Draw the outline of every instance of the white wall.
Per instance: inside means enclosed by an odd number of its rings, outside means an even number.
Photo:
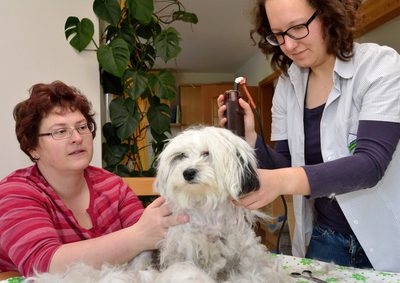
[[[178,85],[183,84],[207,84],[225,82],[233,82],[236,76],[232,73],[205,73],[185,72],[179,72],[174,74]]]
[[[400,16],[398,16],[390,21],[389,21],[375,29],[367,33],[358,39],[356,40],[359,42],[373,42],[377,43],[381,45],[385,45],[389,46],[393,48],[398,52],[400,52],[400,37],[398,36],[399,32],[400,22]]]
[[[255,55],[250,58],[237,72],[237,76],[245,76],[247,85],[252,86],[258,86],[259,82],[261,81],[273,72],[269,62],[264,54],[262,54],[260,50]]]
[[[1,88],[0,95],[0,180],[14,170],[32,164],[29,159],[19,148],[14,129],[15,123],[12,112],[15,105],[28,97],[28,90],[33,84],[41,82],[48,83],[57,80],[63,81],[67,84],[75,86],[81,90],[90,100],[96,113],[96,122],[100,125],[100,86],[97,60],[94,52],[76,53],[66,40],[64,34],[64,23],[68,16],[73,15],[80,18],[87,17],[94,21],[97,34],[97,19],[92,10],[93,0],[27,0],[23,1],[7,0],[0,0],[0,33],[2,37],[0,48],[0,84]],[[92,164],[101,167],[101,136],[100,131],[95,140],[95,152]]]

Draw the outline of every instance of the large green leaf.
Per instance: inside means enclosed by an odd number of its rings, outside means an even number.
[[[124,88],[125,92],[134,100],[135,100],[143,94],[147,87],[148,80],[146,75],[143,71],[139,71],[132,69],[127,69],[124,74],[123,78]]]
[[[123,93],[123,87],[121,82],[121,78],[115,77],[117,76],[112,75],[104,70],[102,70],[101,75],[101,84],[103,89],[103,93],[110,93],[116,95],[122,95]]]
[[[154,9],[154,7],[153,0],[126,0],[127,6],[128,6],[131,17],[136,20],[143,24],[147,24],[151,22]]]
[[[150,126],[156,133],[161,134],[170,131],[170,109],[168,105],[164,104],[160,103],[162,104],[154,105],[150,106],[149,110],[148,111],[148,119]]]
[[[174,75],[173,77],[172,73],[166,70],[162,70],[157,74],[159,75],[151,74],[149,77],[149,82],[151,86],[154,90],[157,96],[162,99],[172,100],[175,96],[177,91],[176,81]]]
[[[76,17],[71,16],[66,20],[64,28],[65,34],[67,41],[72,35],[72,39],[69,41],[70,45],[80,52],[86,48],[92,39],[94,34],[94,27],[93,23],[90,19],[84,18],[81,21]]]
[[[124,144],[112,145],[108,143],[103,143],[102,146],[102,154],[104,162],[108,165],[115,165],[122,161],[129,148],[128,145]]]
[[[113,39],[118,37],[119,33],[119,28],[115,27],[111,25],[108,25],[104,30],[105,38],[104,42],[109,42],[113,40]]]
[[[99,18],[107,22],[112,25],[112,26],[117,27],[120,19],[121,10],[120,5],[118,0],[95,0],[93,4],[93,10],[98,17]]]
[[[124,140],[134,133],[135,129],[139,126],[140,113],[137,111],[137,107],[134,106],[135,102],[129,98],[125,99],[121,96],[111,101],[110,106],[110,118],[112,122],[113,127],[117,128],[117,136],[122,140]]]
[[[122,39],[118,38],[113,40],[109,46],[105,44],[100,45],[97,51],[97,58],[101,67],[108,72],[117,77],[122,77],[123,74],[128,65],[129,61],[129,51],[128,44]]]
[[[119,176],[124,177],[134,177],[138,175],[134,173],[136,172],[129,171],[131,170],[125,165],[120,164],[116,166],[115,167],[113,172]]]
[[[147,70],[151,70],[154,64],[156,56],[156,52],[152,45],[153,44],[144,44],[137,42],[135,52],[131,54],[131,62],[133,67],[139,69]]]
[[[172,15],[172,19],[175,21],[179,20],[180,21],[186,22],[194,24],[196,24],[198,23],[198,19],[196,14],[187,12],[185,11],[174,11]]]
[[[153,138],[152,144],[152,148],[154,153],[153,157],[155,157],[152,163],[153,167],[156,161],[156,157],[161,153],[164,148],[164,147],[168,140],[168,136],[165,134],[171,131],[168,131],[161,134],[156,133],[152,128],[151,133],[151,134]]]
[[[134,50],[135,50],[135,46],[137,43],[136,36],[134,28],[131,23],[127,20],[125,18],[125,20],[121,22],[121,25],[118,32],[119,33],[119,37],[125,40],[125,42],[127,42],[129,49],[131,55]]]
[[[154,36],[152,35],[156,35],[160,33],[162,29],[159,23],[152,19],[151,23],[150,23],[146,25],[141,25],[137,26],[136,33],[138,36],[144,39],[148,40]]]
[[[108,122],[104,124],[102,128],[102,132],[105,139],[108,144],[113,145],[121,144],[121,141],[117,135],[115,129],[110,122]]]
[[[181,39],[178,32],[177,32],[175,28],[169,27],[156,36],[154,43],[157,53],[161,58],[164,62],[167,62],[171,59],[175,58],[180,53],[181,49],[179,45],[179,43]]]
[[[119,164],[108,165],[103,168],[121,177],[130,177],[134,176],[133,172],[130,172],[128,167],[125,165],[118,163]]]
[[[162,149],[163,144],[167,142],[169,138],[166,134],[169,132],[170,132],[170,128],[165,132],[161,133],[161,134],[156,132],[152,130],[151,129],[151,134],[153,138],[153,143],[155,143],[151,146],[155,147],[154,146],[159,149]]]

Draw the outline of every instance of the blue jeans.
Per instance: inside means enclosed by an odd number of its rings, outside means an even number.
[[[314,224],[311,240],[306,254],[306,258],[314,259],[326,262],[332,262],[338,265],[345,266],[349,266],[357,268],[373,268],[363,249],[355,236],[350,234],[336,232],[332,230],[323,228]]]

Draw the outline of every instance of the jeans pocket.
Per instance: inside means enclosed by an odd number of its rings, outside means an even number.
[[[329,232],[328,230],[322,228],[318,225],[314,225],[311,237],[311,239],[315,240],[319,240],[324,238],[328,236]]]

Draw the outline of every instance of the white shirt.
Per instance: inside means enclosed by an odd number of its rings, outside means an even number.
[[[374,120],[400,123],[400,55],[391,48],[370,43],[366,44],[354,44],[354,55],[350,61],[344,61],[336,59],[333,76],[333,86],[327,100],[320,124],[321,144],[322,157],[325,162],[351,155],[349,144],[356,139],[359,120]],[[335,196],[346,218],[364,249],[371,263],[376,270],[400,272],[400,146],[398,145],[384,176],[375,187]],[[303,118],[306,87],[309,70],[298,67],[293,63],[288,71],[288,77],[280,77],[273,97],[272,118],[272,129],[271,140],[288,140],[292,160],[292,166],[303,166],[305,162],[304,153],[304,133]],[[313,216],[312,207],[312,201],[298,195],[294,197],[295,229],[292,248],[293,255],[303,257],[311,237]]]

